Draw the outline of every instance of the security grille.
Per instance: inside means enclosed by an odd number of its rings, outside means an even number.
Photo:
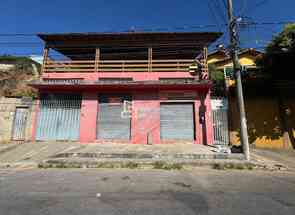
[[[80,82],[84,80],[82,79],[46,79],[42,80],[46,83],[51,84],[77,84],[82,83]]]
[[[213,126],[214,132],[214,144],[217,145],[228,145],[229,143],[229,138],[228,119],[228,103],[226,98],[221,98],[217,99],[213,99],[211,100],[212,108]]]
[[[81,104],[82,97],[78,94],[42,94],[40,98],[40,112],[38,117],[36,137],[36,140],[67,140],[74,141],[79,139],[80,118]]]

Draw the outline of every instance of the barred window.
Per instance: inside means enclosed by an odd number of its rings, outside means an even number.
[[[74,79],[43,79],[44,82],[50,84],[78,84],[84,79],[76,78]]]

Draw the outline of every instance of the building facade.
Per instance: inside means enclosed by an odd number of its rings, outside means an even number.
[[[36,141],[77,141],[82,143],[109,142],[143,144],[179,143],[213,144],[213,131],[210,98],[211,81],[207,79],[206,67],[202,68],[196,72],[189,72],[190,66],[195,64],[195,58],[201,54],[202,50],[219,37],[221,33],[141,33],[132,32],[128,33],[111,33],[101,34],[97,33],[83,34],[42,34],[38,36],[45,42],[44,59],[41,79],[30,84],[39,90],[39,97],[35,114],[32,138]],[[201,57],[199,61],[206,65],[206,59]]]
[[[293,92],[294,90],[294,83],[285,81],[282,82],[278,81],[270,80],[267,74],[259,72],[262,70],[256,65],[256,60],[264,54],[254,49],[247,49],[239,52],[239,61],[244,71],[243,82],[245,110],[246,110],[248,129],[249,141],[251,145],[258,148],[281,149],[295,149],[295,101]],[[232,61],[226,54],[224,51],[216,51],[208,55],[208,63],[214,64],[219,71],[224,74],[227,90],[227,97],[221,99],[227,100],[229,105],[227,110],[229,126],[228,125],[229,141],[231,145],[240,145],[240,125],[239,112],[237,106],[237,99],[235,95],[235,81],[232,72]],[[280,92],[282,97],[280,100],[277,92]]]

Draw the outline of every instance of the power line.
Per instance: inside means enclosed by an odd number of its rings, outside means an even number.
[[[198,29],[215,27],[219,26],[215,24],[193,25],[185,25],[185,24],[181,26],[161,27],[149,28],[143,27],[139,27],[135,28],[135,32],[134,30],[127,29],[120,31],[112,31],[92,32],[83,32],[86,33],[90,33],[88,34],[95,33],[103,33],[101,34],[108,33],[119,33],[138,32],[144,32],[163,31],[175,30],[182,31],[180,30]],[[28,37],[32,36],[36,36],[39,34],[66,34],[69,32],[32,32],[28,33],[0,33],[1,38],[2,37],[19,36],[28,36]]]
[[[207,4],[209,9],[209,11],[211,15],[215,21],[216,25],[217,24],[219,31],[223,32],[221,31],[223,31],[221,27],[221,23],[220,25],[219,20],[215,12],[214,11],[214,10],[210,2],[212,1],[208,0],[207,0]]]
[[[184,25],[180,27],[169,27],[163,28],[143,29],[137,29],[143,31],[135,31],[135,33],[138,32],[148,32],[153,31],[158,29],[159,30],[182,30],[187,29],[185,30],[191,29],[204,28],[217,27],[221,25],[222,26],[227,26],[227,23],[224,23],[220,24],[215,24],[195,25]],[[282,25],[286,24],[295,23],[295,20],[291,20],[287,21],[282,21],[262,22],[252,22],[248,24],[250,25]],[[33,36],[37,38],[38,38],[37,35],[39,33],[0,33],[0,36],[3,37],[8,37],[27,36]],[[111,32],[94,32],[97,33],[116,33],[125,32],[123,31],[115,31]],[[208,4],[210,11],[214,14],[212,6],[209,3],[211,1],[208,1]],[[41,33],[44,34],[67,34],[68,32],[59,33],[54,32],[56,33]],[[90,34],[92,32],[83,32],[84,34],[88,33]],[[216,20],[217,18],[215,14]]]
[[[266,4],[266,2],[267,4],[269,0],[261,0],[255,4],[251,7],[247,7],[249,8],[245,9],[245,13],[250,13],[250,10],[254,9],[252,10],[254,10]]]
[[[225,23],[227,23],[226,16],[224,13],[224,11],[220,5],[219,3],[221,3],[217,0],[209,0],[213,2],[214,6],[220,17],[223,21]]]
[[[222,2],[224,6],[225,9],[227,9],[227,4],[225,0],[222,0]]]
[[[247,5],[247,0],[242,0],[242,4],[240,8],[238,14],[237,12],[238,16],[243,16],[244,14],[245,9],[246,11]]]

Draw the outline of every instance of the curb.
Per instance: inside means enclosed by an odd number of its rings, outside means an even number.
[[[18,147],[20,145],[17,144],[15,145],[13,145],[5,148],[1,150],[0,151],[0,155],[12,150]]]
[[[250,162],[243,160],[230,160],[226,159],[212,160],[195,160],[189,159],[184,160],[177,159],[171,160],[151,159],[147,160],[141,159],[95,159],[53,159],[40,162],[38,166],[40,168],[119,168],[142,169],[146,169],[146,168],[170,170],[177,169],[177,170],[192,167],[211,167],[215,169],[253,169],[255,166]]]
[[[0,169],[18,168],[36,168],[38,167],[38,163],[34,162],[16,162],[12,163],[0,163]]]

